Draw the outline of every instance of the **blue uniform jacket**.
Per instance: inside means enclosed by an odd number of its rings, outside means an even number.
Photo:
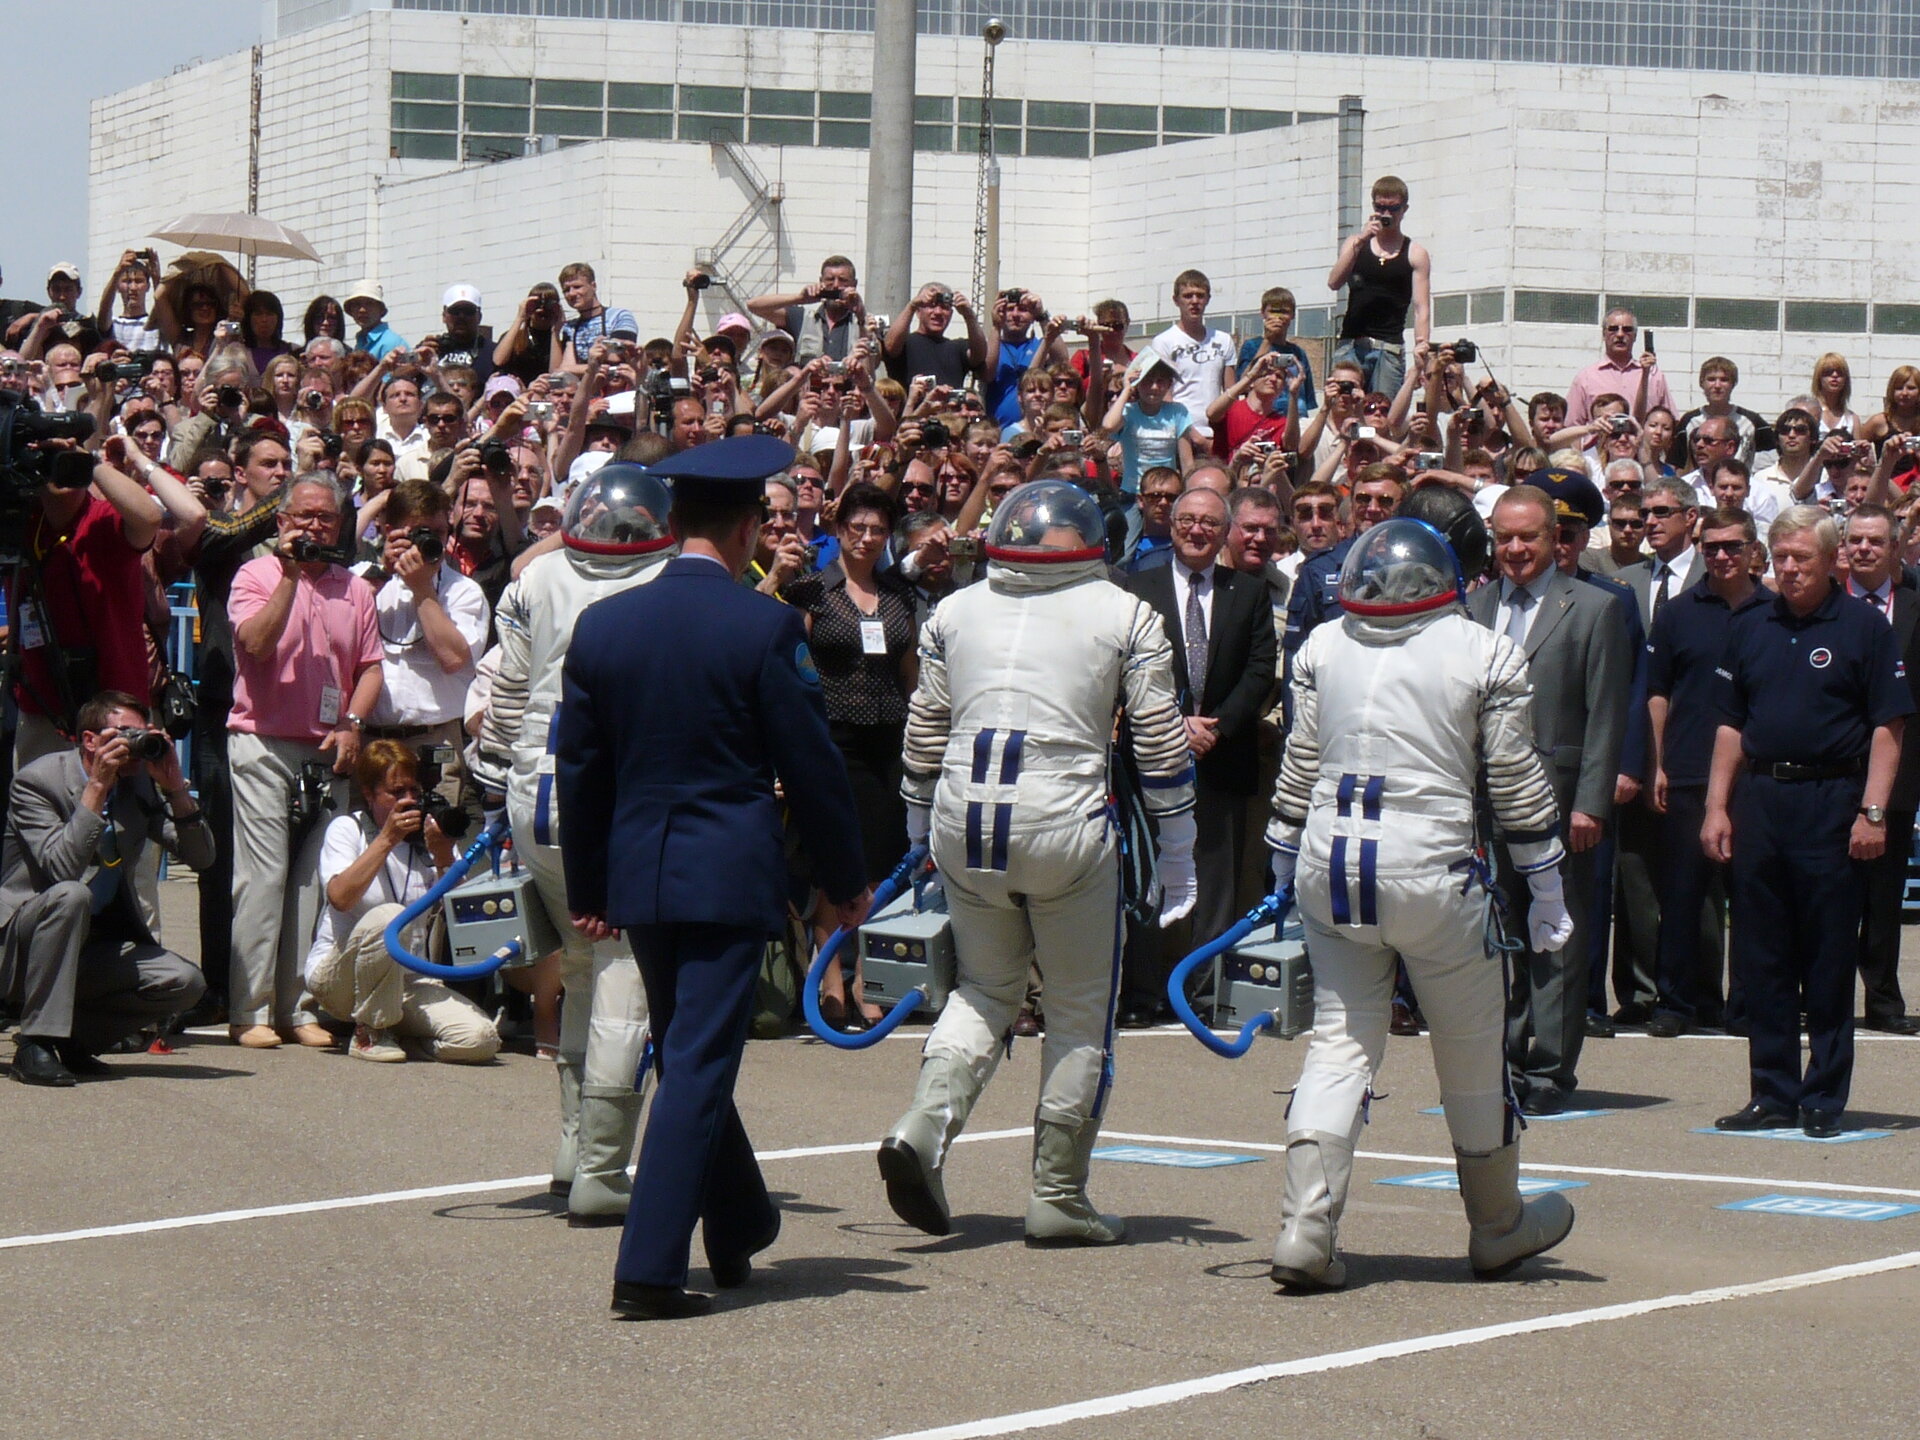
[[[799,612],[734,583],[723,566],[700,557],[671,560],[656,580],[594,604],[581,614],[565,662],[555,765],[565,823],[563,852],[570,909],[603,915],[614,926],[702,922],[775,931],[785,925],[787,883],[776,775],[813,863],[815,881],[836,904],[854,898],[866,885],[862,839],[844,762],[829,733],[824,702]]]
[[[1626,725],[1623,734],[1619,772],[1644,785],[1652,779],[1651,735],[1647,701],[1649,669],[1647,635],[1640,618],[1637,600],[1630,587],[1612,579],[1579,569],[1575,578],[1613,595],[1621,603],[1634,661]]]

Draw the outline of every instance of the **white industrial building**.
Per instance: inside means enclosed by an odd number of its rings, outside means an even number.
[[[1218,312],[1249,324],[1263,288],[1285,283],[1299,295],[1304,335],[1325,334],[1332,315],[1324,279],[1338,241],[1342,133],[1357,174],[1398,173],[1413,189],[1406,227],[1434,256],[1437,340],[1470,334],[1514,389],[1560,388],[1596,350],[1602,308],[1624,297],[1653,330],[1678,397],[1691,399],[1697,361],[1724,352],[1742,364],[1741,400],[1763,410],[1807,389],[1814,356],[1835,348],[1853,361],[1858,409],[1872,409],[1891,367],[1920,357],[1920,82],[1920,0],[1364,0],[1330,11],[1307,0],[1008,0],[920,0],[913,274],[967,285],[973,257],[983,17],[1004,14],[1012,35],[998,50],[995,111],[1003,181],[999,275],[1071,313],[1116,294],[1145,322],[1168,314],[1172,275],[1192,265],[1212,276]],[[311,295],[377,279],[405,336],[438,328],[438,295],[455,280],[481,287],[489,322],[503,327],[528,284],[582,258],[599,270],[602,299],[634,309],[646,334],[666,333],[681,307],[680,273],[709,260],[726,283],[706,292],[709,321],[739,296],[809,280],[827,253],[863,254],[872,0],[276,0],[260,50],[202,63],[95,103],[91,123],[89,294],[123,249],[178,213],[249,208],[302,230],[325,263],[261,260],[257,279],[297,310]],[[1365,109],[1341,122],[1342,96]]]

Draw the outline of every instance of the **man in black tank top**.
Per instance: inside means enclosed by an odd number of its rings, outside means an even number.
[[[1413,313],[1416,361],[1424,361],[1430,343],[1430,260],[1424,247],[1405,236],[1400,227],[1409,199],[1406,184],[1392,175],[1375,180],[1371,192],[1373,213],[1363,228],[1344,242],[1328,278],[1329,290],[1349,289],[1348,302],[1333,361],[1352,360],[1363,368],[1368,390],[1392,395],[1398,391],[1405,374],[1404,333],[1409,306]]]

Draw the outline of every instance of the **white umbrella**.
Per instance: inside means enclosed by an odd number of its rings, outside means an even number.
[[[242,213],[194,213],[183,216],[156,229],[151,237],[191,248],[203,248],[235,252],[242,255],[293,258],[319,263],[322,258],[303,235],[287,226],[264,217]]]

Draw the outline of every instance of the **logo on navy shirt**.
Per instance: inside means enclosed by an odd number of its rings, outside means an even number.
[[[1813,650],[1809,655],[1809,662],[1813,668],[1820,669],[1826,668],[1831,664],[1833,657],[1832,652],[1824,646]]]

